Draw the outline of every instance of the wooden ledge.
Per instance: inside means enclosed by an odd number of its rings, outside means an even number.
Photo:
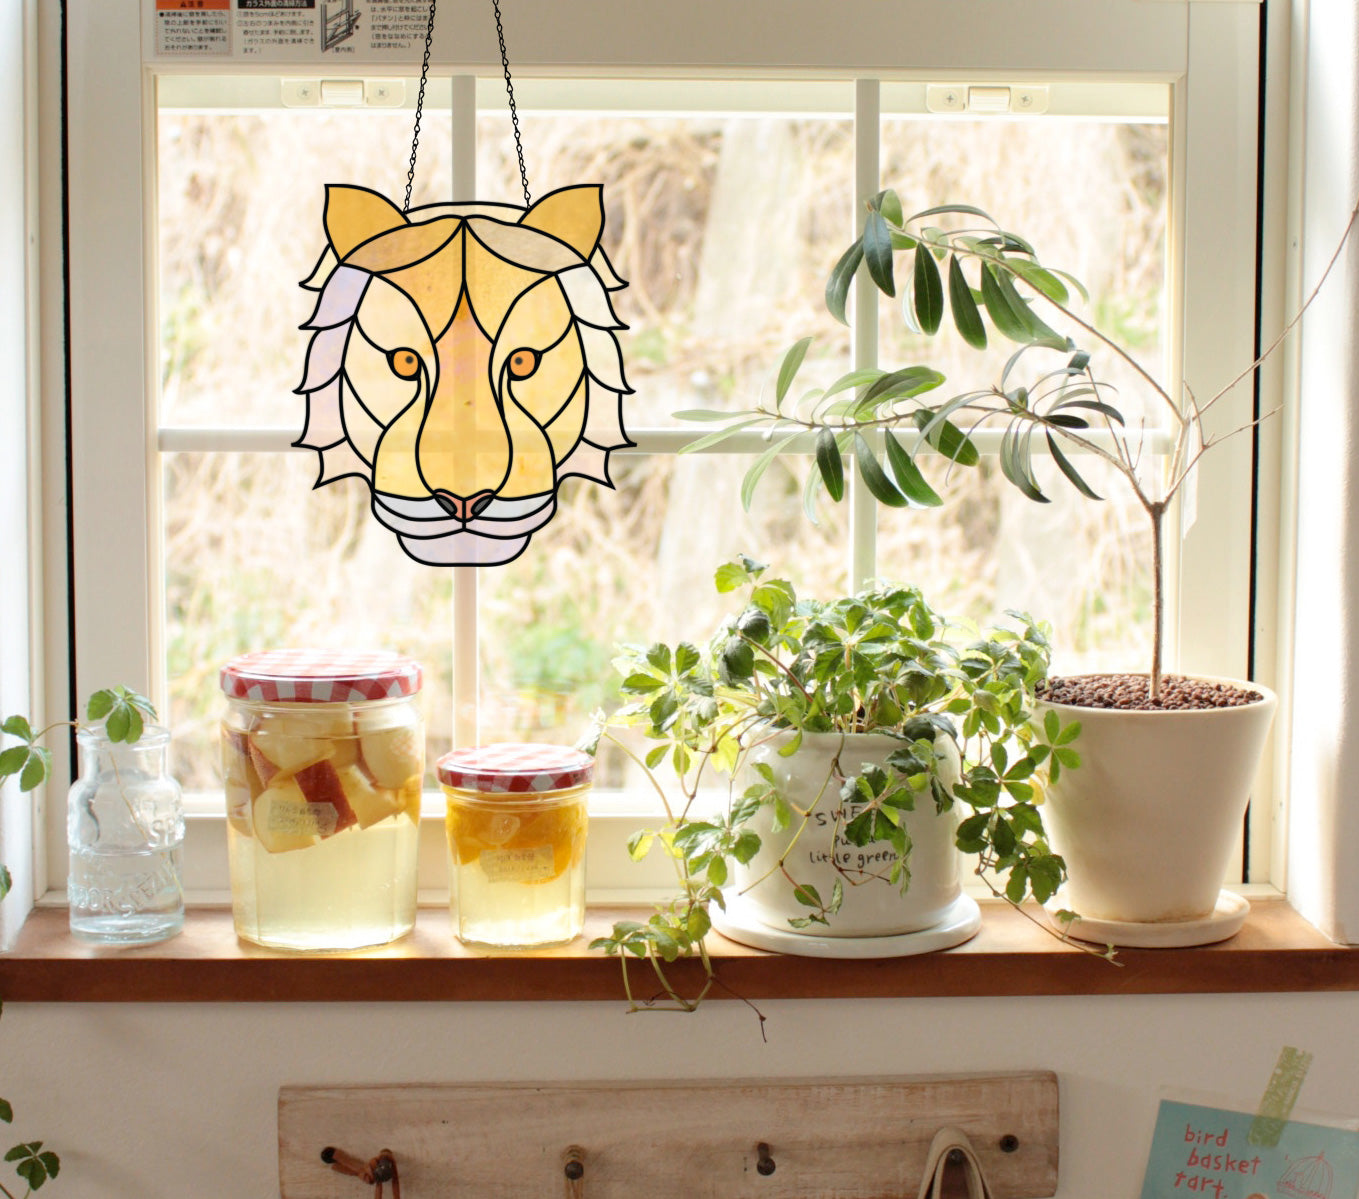
[[[623,1001],[618,961],[585,948],[616,919],[645,916],[616,909],[593,909],[583,938],[562,949],[489,955],[470,951],[453,939],[444,909],[421,910],[414,934],[383,949],[337,954],[291,954],[265,950],[237,941],[227,909],[194,908],[181,935],[158,945],[135,949],[92,948],[70,938],[64,908],[35,910],[25,925],[12,952],[0,957],[0,997],[10,1002]],[[1344,991],[1359,990],[1359,951],[1330,942],[1281,899],[1254,900],[1245,928],[1229,941],[1203,948],[1119,951],[1120,967],[1061,943],[1003,904],[985,904],[983,931],[962,947],[915,957],[856,961],[824,961],[749,950],[713,934],[708,945],[727,989],[746,999],[1089,995]],[[681,989],[702,977],[694,962],[679,962],[670,971]],[[637,994],[645,993],[649,974],[643,962],[630,964]]]

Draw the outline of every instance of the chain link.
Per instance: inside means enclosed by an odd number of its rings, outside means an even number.
[[[526,208],[532,206],[520,128],[505,40],[499,0],[493,0],[497,32],[520,175]],[[409,212],[412,194],[431,50],[437,0],[431,0],[416,108],[410,160],[403,212]]]
[[[499,0],[493,1],[499,45],[519,167],[526,208],[531,207],[531,202],[518,116],[504,36]]]
[[[428,75],[437,0],[430,0],[429,16],[425,41],[412,138],[412,143],[403,210],[406,214],[410,210],[425,94]]]

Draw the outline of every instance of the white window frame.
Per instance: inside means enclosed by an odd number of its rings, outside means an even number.
[[[954,0],[945,6],[914,0],[888,6],[872,0],[837,0],[833,27],[815,0],[705,0],[669,14],[635,4],[649,21],[600,31],[609,6],[564,9],[552,0],[520,0],[515,9],[512,50],[518,75],[629,74],[683,80],[860,78],[855,87],[859,128],[876,127],[878,81],[974,83],[1112,77],[1171,86],[1170,326],[1179,349],[1171,377],[1218,379],[1217,363],[1245,363],[1251,356],[1255,285],[1256,12],[1251,4],[1087,0],[1077,21],[1063,0]],[[202,73],[211,61],[156,61],[150,24],[103,0],[70,0],[68,22],[71,376],[74,676],[77,696],[114,678],[151,688],[159,670],[157,564],[159,451],[190,446],[158,432],[149,417],[147,368],[154,346],[154,79],[158,73]],[[1252,503],[1249,438],[1203,463],[1195,523],[1186,535],[1173,588],[1181,601],[1168,620],[1172,662],[1187,670],[1246,676],[1251,528],[1237,517]],[[461,31],[437,29],[433,71],[456,76],[465,102],[478,76],[494,81],[500,71],[492,40],[473,41],[485,56],[470,61]],[[38,853],[54,883],[64,878],[64,812],[51,803]],[[872,574],[871,499],[858,499],[851,576],[857,580]],[[475,683],[475,624],[460,617],[454,624],[459,689]],[[859,138],[855,185],[861,199],[879,189],[875,146]],[[1263,804],[1252,856],[1267,866],[1271,804]],[[688,433],[633,433],[644,450],[668,450]],[[855,334],[858,363],[872,362],[873,321],[862,320]],[[1250,406],[1246,388],[1218,409],[1225,428]],[[49,420],[61,412],[64,396],[50,377],[43,391]],[[49,694],[68,694],[64,663],[49,662]],[[346,62],[344,75],[392,73],[391,66]],[[457,601],[475,601],[475,575],[462,571]],[[65,554],[63,529],[47,529],[48,554]],[[1255,675],[1278,688],[1271,662],[1260,662]],[[454,160],[460,180],[471,179],[465,153]],[[874,299],[867,287],[860,295],[861,313]],[[223,62],[217,69],[238,74],[240,62]],[[942,76],[930,61],[952,64]]]

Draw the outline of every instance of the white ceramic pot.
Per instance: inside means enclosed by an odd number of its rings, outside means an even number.
[[[1257,683],[1236,683],[1261,693],[1261,701],[1237,707],[1200,710],[1129,711],[1098,709],[1040,701],[1034,706],[1037,721],[1053,709],[1064,723],[1078,719],[1082,731],[1072,746],[1081,756],[1080,768],[1062,771],[1058,782],[1050,787],[1042,815],[1053,849],[1065,859],[1069,878],[1061,893],[1061,905],[1088,919],[1128,923],[1177,922],[1204,919],[1213,913],[1248,804],[1250,790],[1277,703],[1276,695]]]
[[[727,894],[740,894],[746,912],[773,929],[790,933],[789,919],[806,917],[810,910],[796,901],[791,884],[776,867],[782,858],[797,883],[814,886],[827,903],[837,880],[843,883],[843,903],[827,927],[819,924],[801,931],[820,937],[872,937],[914,932],[936,925],[961,893],[955,836],[958,820],[955,810],[940,815],[930,794],[918,795],[915,809],[905,814],[904,825],[913,844],[909,860],[912,881],[906,893],[885,877],[897,855],[886,842],[857,847],[836,833],[846,821],[835,822],[843,774],[859,774],[865,763],[881,764],[903,742],[883,734],[806,733],[797,752],[785,759],[776,752],[788,739],[782,734],[750,751],[742,787],[758,779],[752,768],[756,763],[768,764],[783,795],[801,810],[817,805],[811,821],[794,841],[801,822],[796,820],[788,829],[774,832],[770,810],[762,810],[750,827],[760,835],[763,847],[748,865],[734,868]],[[940,753],[948,757],[941,775],[949,786],[957,780],[957,751],[950,739],[940,738]],[[838,754],[839,776],[830,777]]]

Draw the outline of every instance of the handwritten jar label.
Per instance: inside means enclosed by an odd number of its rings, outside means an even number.
[[[551,845],[536,846],[508,849],[484,850],[479,854],[479,865],[490,883],[536,883],[548,881],[556,876],[554,852]]]

